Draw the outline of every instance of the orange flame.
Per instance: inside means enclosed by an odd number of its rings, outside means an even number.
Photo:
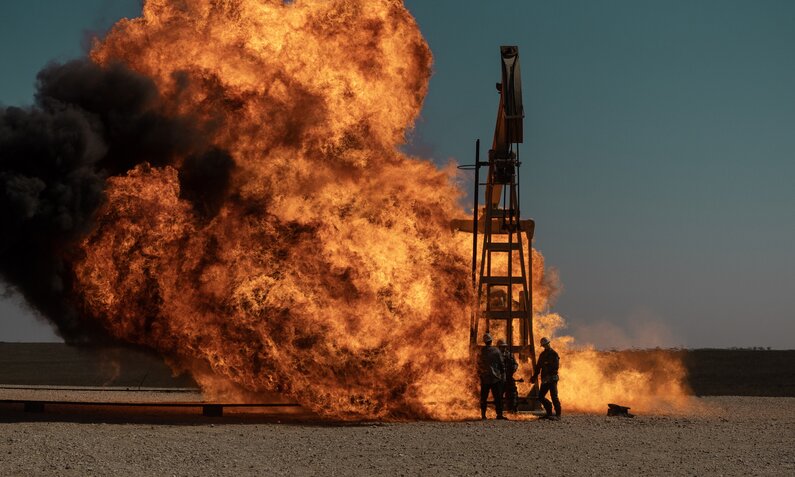
[[[235,161],[228,197],[214,218],[200,217],[180,195],[178,171],[171,167],[140,166],[108,181],[107,200],[97,214],[97,225],[81,244],[83,255],[75,264],[76,279],[86,316],[100,321],[115,338],[156,349],[177,368],[189,370],[209,394],[280,393],[323,415],[341,418],[417,418],[457,419],[476,415],[475,381],[468,351],[468,322],[474,298],[469,282],[470,238],[449,231],[450,218],[462,215],[451,172],[397,151],[421,109],[431,71],[431,54],[412,17],[399,0],[261,0],[197,1],[147,0],[140,18],[120,21],[103,41],[94,45],[91,58],[103,66],[118,61],[153,79],[162,93],[164,111],[201,119],[209,142],[229,152]],[[545,310],[554,288],[543,273],[543,258],[534,250],[535,309]],[[564,363],[566,390],[595,383],[580,380],[591,371]],[[586,399],[578,395],[563,402]]]
[[[598,351],[590,345],[577,344],[571,336],[555,336],[558,331],[565,327],[565,320],[555,312],[535,315],[534,328],[537,336],[548,336],[553,338],[553,346],[560,355],[560,390],[564,406],[570,411],[604,413],[607,403],[615,403],[632,407],[632,412],[673,414],[694,410],[700,406],[693,400],[686,382],[686,371],[681,359],[683,355],[667,350],[628,350],[608,352]]]

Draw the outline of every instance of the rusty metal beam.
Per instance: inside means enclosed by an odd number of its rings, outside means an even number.
[[[470,233],[473,231],[473,221],[466,219],[455,219],[451,221],[451,228],[455,231]],[[491,234],[496,235],[505,235],[511,232],[503,220],[499,218],[493,218],[491,221]],[[534,233],[535,223],[532,219],[519,220],[521,232],[523,232],[531,239]],[[485,220],[482,219],[478,221],[478,233],[485,234]],[[512,233],[516,233],[518,231],[513,229]]]
[[[201,408],[203,416],[214,417],[222,417],[224,408],[268,408],[301,407],[299,403],[218,403],[196,402],[123,402],[113,401],[107,402],[41,400],[17,399],[1,399],[0,404],[22,404],[25,412],[44,412],[47,406],[87,407],[137,407],[160,408]]]

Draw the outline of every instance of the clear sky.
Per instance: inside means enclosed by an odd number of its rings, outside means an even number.
[[[795,2],[788,0],[618,0],[524,1],[406,0],[435,56],[434,77],[410,150],[443,163],[452,157],[462,163],[471,162],[475,138],[491,143],[497,98],[493,83],[499,80],[499,44],[518,44],[520,49],[526,118],[522,155],[523,211],[537,220],[536,244],[550,265],[559,269],[564,289],[554,309],[569,321],[569,333],[602,346],[677,346],[700,347],[759,346],[795,349]],[[51,0],[4,0],[0,9],[0,104],[30,104],[36,72],[49,60],[64,60],[84,54],[87,38],[124,16],[135,16],[140,10],[140,0],[82,0],[76,3]],[[37,321],[12,299],[0,300],[0,342],[57,340],[46,324]]]

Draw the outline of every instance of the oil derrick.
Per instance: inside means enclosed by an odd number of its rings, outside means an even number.
[[[518,46],[501,46],[502,81],[496,85],[500,96],[492,147],[489,151],[487,163],[480,161],[480,140],[476,142],[476,164],[460,167],[475,172],[473,219],[469,220],[454,220],[453,225],[458,231],[473,232],[472,282],[477,291],[477,305],[471,318],[470,343],[473,350],[477,347],[482,333],[489,332],[496,338],[505,339],[511,350],[523,362],[530,362],[534,370],[536,365],[533,331],[532,292],[532,254],[531,245],[534,232],[534,221],[529,219],[522,220],[520,212],[519,144],[523,142],[523,112]],[[486,182],[480,183],[480,167],[488,167]],[[483,234],[483,239],[478,261],[478,234]],[[480,207],[479,200],[481,189],[485,187],[484,202]],[[524,234],[527,250],[522,240]]]

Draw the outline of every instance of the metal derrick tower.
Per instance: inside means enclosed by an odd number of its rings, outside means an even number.
[[[454,220],[454,229],[473,233],[472,282],[477,291],[477,304],[471,317],[470,342],[473,349],[477,348],[481,332],[491,332],[497,338],[503,338],[510,346],[511,352],[517,354],[520,360],[531,362],[534,370],[536,365],[533,332],[532,287],[532,253],[531,246],[535,225],[533,220],[520,218],[519,144],[523,142],[523,111],[518,46],[501,46],[502,81],[496,85],[500,96],[493,142],[486,162],[480,161],[480,140],[476,142],[476,164],[461,167],[475,172],[473,220]],[[486,182],[480,183],[480,167],[488,167]],[[478,261],[478,234],[484,235]],[[480,207],[479,198],[484,187],[484,204]],[[526,240],[527,250],[522,240],[522,234]]]

